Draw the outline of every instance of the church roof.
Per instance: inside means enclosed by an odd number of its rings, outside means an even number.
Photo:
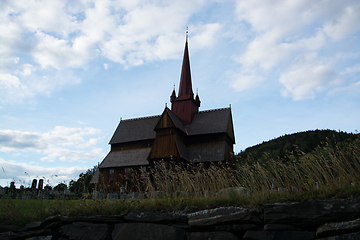
[[[124,120],[120,121],[120,122],[109,143],[110,144],[130,142],[144,140],[155,139],[156,135],[154,128],[157,122],[158,122],[160,118],[159,114],[155,116],[147,117]]]
[[[149,146],[148,148],[144,148],[128,150],[116,151],[110,151],[106,157],[104,159],[100,165],[99,168],[104,168],[119,167],[119,166],[123,167],[127,167],[144,165],[148,165],[150,163],[146,160],[150,152],[151,148]]]
[[[224,108],[220,109],[209,110],[205,111],[201,111],[195,114],[193,120],[191,124],[185,126],[187,131],[190,136],[192,135],[209,134],[218,133],[222,133],[226,132],[228,124],[229,118],[231,115],[231,109],[229,108]]]
[[[228,124],[231,117],[231,108],[213,109],[214,110],[201,111],[195,114],[192,123],[184,126],[180,120],[170,109],[166,108],[165,111],[167,111],[173,120],[177,128],[179,129],[189,136],[201,135],[206,134],[223,133],[227,133]],[[110,145],[111,144],[130,142],[145,140],[156,139],[156,133],[154,129],[159,120],[161,116],[151,116],[153,117],[139,118],[126,120],[122,120],[119,124],[113,136],[110,141]],[[233,136],[228,136],[233,139]]]

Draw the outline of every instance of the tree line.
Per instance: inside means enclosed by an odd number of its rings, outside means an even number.
[[[358,134],[350,133],[326,129],[327,130],[320,130],[312,130],[281,136],[275,139],[247,148],[236,155],[236,160],[238,164],[259,162],[261,163],[269,159],[284,161],[290,160],[290,157],[298,157],[316,150],[317,147],[323,147],[326,145],[329,147],[334,147],[338,143],[355,140],[360,135]]]

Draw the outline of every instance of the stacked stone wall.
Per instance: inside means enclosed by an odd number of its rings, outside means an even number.
[[[313,200],[296,203],[288,203],[268,204],[254,209],[238,207],[222,207],[214,209],[209,209],[187,214],[177,213],[150,212],[130,213],[121,215],[101,216],[79,216],[75,217],[57,216],[50,217],[41,222],[30,223],[24,227],[0,225],[0,239],[48,240],[53,239],[66,240],[70,239],[99,240],[148,239],[201,240],[205,239],[218,240],[241,240],[273,240],[292,239],[296,240],[317,239],[360,239],[360,199],[335,199],[333,200]]]

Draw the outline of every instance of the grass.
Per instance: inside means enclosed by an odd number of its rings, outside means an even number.
[[[187,213],[204,209],[222,206],[240,206],[254,208],[267,203],[301,201],[311,199],[352,198],[360,197],[360,137],[355,141],[332,147],[325,145],[310,154],[305,154],[300,157],[292,157],[290,161],[284,162],[269,159],[263,164],[256,163],[251,165],[238,163],[236,171],[226,166],[205,168],[199,165],[187,171],[181,165],[173,165],[166,169],[160,165],[149,173],[144,185],[148,192],[187,192],[189,197],[173,197],[141,199],[113,200],[40,200],[0,199],[0,223],[11,224],[22,226],[33,221],[42,221],[47,217],[59,214],[66,216],[112,215],[130,212],[151,211],[178,212]],[[234,186],[245,186],[251,190],[252,194],[248,196],[241,195],[231,191],[204,198],[204,191],[216,191]]]
[[[213,208],[223,206],[239,206],[251,208],[255,208],[267,203],[284,202],[297,202],[310,199],[350,198],[355,198],[360,197],[360,189],[357,185],[339,188],[292,192],[275,192],[257,193],[247,197],[234,194],[228,197],[220,196],[207,197],[175,198],[153,198],[137,200],[138,199],[116,200],[35,200],[5,199],[0,199],[0,222],[4,224],[23,226],[28,223],[37,221],[41,221],[50,216],[59,215],[70,216],[113,215],[145,211],[152,212],[156,211],[169,212],[189,213],[204,209]]]

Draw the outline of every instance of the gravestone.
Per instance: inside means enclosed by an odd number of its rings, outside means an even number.
[[[40,178],[38,185],[38,190],[42,190],[43,188],[43,181],[45,180],[41,179]]]
[[[32,190],[35,190],[36,188],[37,183],[37,179],[33,179],[31,187]]]

